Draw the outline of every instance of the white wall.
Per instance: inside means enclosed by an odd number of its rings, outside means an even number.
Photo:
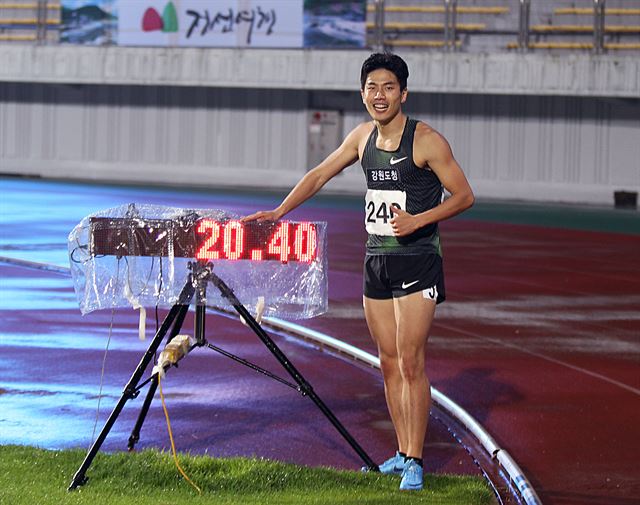
[[[346,132],[366,117],[357,92],[148,86],[0,83],[0,173],[38,174],[46,177],[214,186],[252,186],[281,189],[292,185],[307,171],[307,108],[342,110]],[[470,178],[478,197],[611,204],[614,190],[640,191],[640,99],[616,98],[410,93],[406,112],[432,124],[449,139],[455,155]],[[364,186],[359,167],[351,167],[327,188],[332,191],[360,193]]]
[[[370,50],[314,50],[163,48],[57,45],[0,45],[0,82],[23,82],[91,84],[197,86],[350,91],[357,86],[361,62],[370,54]],[[414,91],[434,93],[485,93],[515,95],[548,95],[640,97],[640,59],[636,54],[573,52],[560,54],[536,53],[452,53],[439,51],[398,49],[411,68],[410,82]]]

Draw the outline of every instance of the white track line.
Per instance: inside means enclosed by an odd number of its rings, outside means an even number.
[[[638,389],[616,380],[598,373],[563,361],[509,342],[506,342],[496,338],[481,336],[472,332],[460,329],[453,326],[436,322],[437,326],[455,332],[481,340],[493,343],[499,346],[512,348],[524,353],[535,356],[539,358],[590,376],[621,388],[634,394],[640,396],[640,389]]]

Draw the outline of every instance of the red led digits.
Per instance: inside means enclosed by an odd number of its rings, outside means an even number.
[[[301,262],[310,262],[314,260],[316,255],[316,230],[314,225],[307,222],[297,224],[294,240],[294,247],[296,259]]]
[[[220,235],[220,224],[214,220],[206,219],[202,219],[199,223],[197,229],[198,234],[207,235],[205,240],[201,247],[198,250],[195,257],[200,260],[213,259],[220,259],[220,252],[215,249],[217,243]]]
[[[287,262],[289,258],[289,222],[281,222],[278,227],[276,232],[272,237],[268,245],[268,253],[274,255],[279,256],[280,261]]]
[[[200,260],[238,260],[243,259],[253,261],[278,260],[283,263],[292,262],[313,262],[317,256],[317,232],[315,224],[306,222],[298,223],[282,222],[270,224],[249,223],[245,224],[237,220],[231,220],[223,223],[210,219],[203,219],[198,222],[196,230],[199,237],[195,257]]]
[[[226,259],[232,260],[236,260],[242,257],[245,245],[244,240],[244,226],[239,221],[233,220],[226,223],[224,227],[224,254]]]

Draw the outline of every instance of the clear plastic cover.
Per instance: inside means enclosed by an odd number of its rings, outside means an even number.
[[[212,270],[234,293],[238,299],[251,313],[256,305],[264,303],[264,315],[286,319],[310,318],[326,312],[328,303],[326,239],[326,222],[312,222],[242,223],[236,215],[222,210],[194,210],[142,204],[130,204],[101,211],[86,217],[71,231],[68,241],[71,270],[76,294],[82,314],[105,308],[158,306],[170,307],[177,303],[185,285],[196,282],[193,273],[213,264]],[[190,302],[229,310],[232,306],[215,284],[200,281],[198,293]]]

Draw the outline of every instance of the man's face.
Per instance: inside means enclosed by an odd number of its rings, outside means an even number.
[[[401,104],[405,102],[407,94],[407,90],[401,90],[397,77],[391,71],[384,69],[378,69],[368,73],[364,88],[361,92],[363,102],[373,120],[386,124],[394,118],[400,110]]]

